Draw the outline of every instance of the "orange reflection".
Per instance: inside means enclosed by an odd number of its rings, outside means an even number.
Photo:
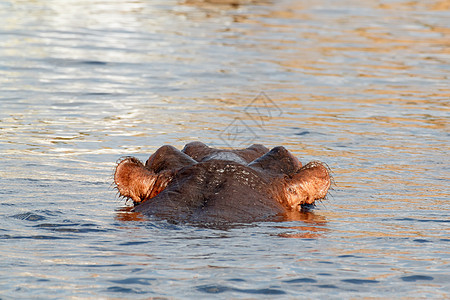
[[[285,238],[299,238],[314,239],[322,237],[325,232],[329,231],[329,229],[325,227],[326,223],[325,217],[320,215],[315,214],[313,211],[307,210],[303,210],[301,211],[292,211],[286,214],[286,218],[285,221],[300,221],[306,224],[303,225],[295,226],[279,226],[278,228],[289,230],[289,232],[278,234],[278,236]]]
[[[183,3],[181,4],[187,5],[191,5],[199,7],[208,7],[229,8],[237,8],[242,5],[248,5],[265,4],[269,2],[270,1],[252,0],[186,0],[181,2]]]
[[[126,222],[134,222],[139,221],[137,222],[147,221],[147,220],[142,214],[132,211],[133,207],[127,206],[118,209],[117,212],[115,219],[119,221]]]
[[[446,11],[450,10],[450,1],[446,0],[439,0],[435,1],[410,1],[390,3],[383,3],[378,5],[379,9],[392,10],[429,10]]]
[[[328,231],[329,229],[325,227],[326,223],[325,217],[316,214],[312,211],[306,210],[294,211],[289,212],[283,216],[275,219],[269,219],[266,221],[273,221],[282,223],[285,222],[297,222],[299,221],[304,223],[304,225],[292,226],[277,226],[277,228],[288,230],[288,232],[278,234],[278,236],[285,238],[299,238],[314,239],[323,237],[323,233]],[[132,211],[133,207],[127,206],[118,208],[115,219],[122,222],[138,222],[149,221],[146,217],[140,213]],[[217,224],[190,224],[195,226],[204,227],[202,226],[210,227],[215,229],[228,230],[241,225],[230,223],[221,223]]]
[[[444,11],[449,11],[450,9],[450,1],[446,0],[439,0],[441,1],[436,1],[436,3],[434,3],[429,6],[431,10]]]
[[[325,221],[324,223],[319,225],[313,226],[301,226],[283,227],[279,227],[282,228],[297,231],[299,232],[294,232],[282,233],[278,235],[278,236],[286,238],[296,238],[315,239],[323,237],[324,233],[329,231],[329,229],[325,227],[319,227],[325,225]]]

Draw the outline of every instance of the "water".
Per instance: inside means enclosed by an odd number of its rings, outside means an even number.
[[[450,298],[449,250],[450,242],[449,186],[450,12],[449,1],[237,1],[113,1],[22,1],[0,1],[0,186],[0,295],[1,299],[30,298],[200,298]],[[115,162],[123,155],[133,155],[144,160],[163,143],[178,146],[197,139],[216,147],[238,147],[257,142],[269,147],[283,145],[305,162],[316,159],[326,162],[333,171],[336,184],[329,197],[297,222],[240,224],[227,228],[202,228],[147,219],[129,212],[127,205],[118,199],[111,184]]]

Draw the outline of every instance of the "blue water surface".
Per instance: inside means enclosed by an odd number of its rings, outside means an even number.
[[[0,257],[0,299],[147,299],[153,297],[172,299],[263,299],[342,299],[367,298],[450,299],[450,222],[449,189],[450,9],[448,1],[430,0],[312,1],[192,0],[146,1],[86,0],[54,1],[0,0]],[[242,224],[202,227],[145,218],[129,211],[129,205],[119,198],[112,184],[115,162],[122,156],[133,155],[144,161],[161,145],[172,144],[180,149],[187,143],[198,139],[214,147],[245,147],[253,143],[286,147],[304,163],[316,159],[328,163],[336,181],[328,197],[297,221]]]

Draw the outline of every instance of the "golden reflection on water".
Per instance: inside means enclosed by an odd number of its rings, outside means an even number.
[[[314,239],[323,238],[325,233],[326,233],[331,229],[327,229],[325,219],[321,216],[312,216],[302,212],[302,216],[297,215],[293,218],[289,218],[282,221],[301,221],[305,223],[305,225],[297,226],[278,226],[276,227],[286,232],[277,234],[279,237],[286,238]],[[127,223],[132,222],[144,222],[150,219],[139,213],[131,211],[132,207],[126,207],[124,208],[120,208],[116,214],[115,219],[118,221]],[[214,225],[208,224],[207,228],[213,228],[223,230],[228,230],[238,226],[232,223],[226,224]],[[203,226],[200,224],[194,224],[194,226]],[[314,221],[310,220],[314,218]]]
[[[438,7],[446,8],[447,2],[428,1],[428,5],[424,7],[416,2],[403,2],[393,6],[385,5],[378,15],[368,16],[366,21],[362,16],[337,15],[333,20],[325,20],[314,8],[321,8],[321,4],[303,3],[299,4],[295,1],[284,1],[264,15],[252,17],[259,20],[258,27],[252,27],[241,33],[258,42],[257,47],[268,54],[270,62],[277,64],[287,72],[297,72],[314,76],[334,77],[338,81],[344,76],[393,79],[397,76],[402,77],[434,78],[444,80],[448,75],[422,70],[420,60],[426,65],[448,63],[447,57],[450,47],[450,28],[427,23],[418,15],[410,14],[406,16],[399,15],[399,9],[418,9],[422,13],[427,9],[434,9]],[[444,99],[449,99],[449,85],[430,91],[426,85],[421,89],[406,91],[395,83],[391,85],[381,85],[373,84],[377,89],[364,87],[359,93],[388,96],[384,99],[374,98],[373,102],[407,99],[404,92],[412,94],[422,93],[422,98],[430,97]],[[318,25],[333,22],[341,23],[344,30],[334,33],[327,32]],[[294,89],[303,94],[307,87],[298,82],[296,86],[289,86],[290,89]],[[370,18],[375,20],[375,24],[366,25]],[[358,93],[358,87],[350,86],[354,91]],[[266,32],[274,33],[268,39]],[[280,23],[280,19],[293,21]],[[260,31],[263,27],[268,31]],[[411,57],[406,59],[400,57]]]
[[[115,219],[122,222],[131,222],[129,221],[137,222],[141,222],[146,221],[149,219],[139,213],[132,211],[133,207],[129,206],[125,206],[118,209],[116,214]]]

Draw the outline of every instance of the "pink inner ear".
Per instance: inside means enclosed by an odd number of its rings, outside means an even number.
[[[143,164],[139,160],[135,158],[126,158],[119,163],[115,170],[114,180],[121,196],[132,199],[136,203],[143,201],[147,196],[150,187],[156,178],[155,174],[145,168]]]
[[[317,200],[325,198],[326,195],[331,184],[331,178],[327,167],[323,164],[314,160],[301,168],[297,173],[287,180],[285,189],[287,206],[294,208],[300,204],[312,204]]]

